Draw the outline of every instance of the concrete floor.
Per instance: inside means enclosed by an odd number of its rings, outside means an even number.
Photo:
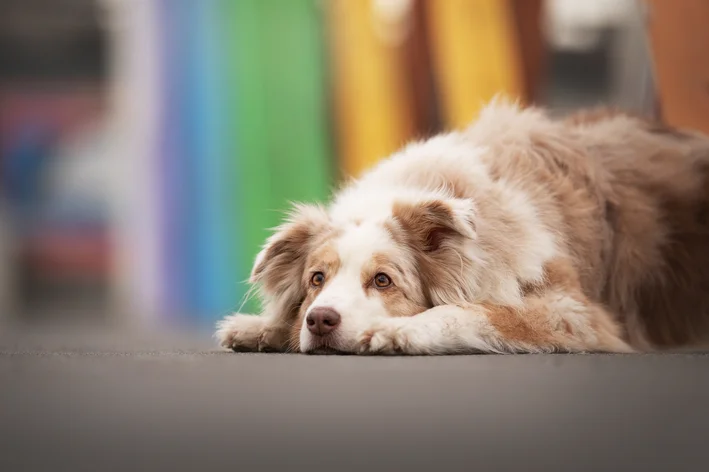
[[[375,357],[238,354],[221,352],[206,338],[157,336],[146,333],[73,332],[70,337],[51,330],[30,333],[6,330],[0,336],[0,470],[106,471],[111,470],[329,470],[445,471],[460,470],[581,471],[640,470],[688,471],[709,469],[709,354],[696,353],[657,355],[554,355],[415,357]]]

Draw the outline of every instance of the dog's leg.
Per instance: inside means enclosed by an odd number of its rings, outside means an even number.
[[[233,314],[219,321],[215,335],[221,346],[239,352],[281,352],[290,350],[290,343],[292,328],[286,317],[266,314],[258,316],[242,314]]]
[[[378,321],[370,328],[363,331],[358,340],[360,353],[403,354],[446,354],[480,352],[496,353],[577,352],[591,351],[612,352],[632,352],[631,348],[621,339],[620,330],[607,312],[600,307],[585,300],[560,292],[555,292],[525,297],[523,306],[515,308],[483,304],[463,308],[449,305],[435,307],[411,318],[390,318]]]

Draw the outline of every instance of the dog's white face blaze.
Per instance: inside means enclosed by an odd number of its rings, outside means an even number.
[[[357,336],[362,330],[371,325],[374,319],[395,316],[410,316],[425,310],[420,284],[416,275],[413,257],[405,248],[398,245],[381,222],[366,221],[360,224],[351,223],[343,227],[338,234],[312,252],[303,281],[309,285],[313,273],[322,272],[325,280],[320,287],[308,286],[309,297],[305,301],[300,332],[300,349],[304,352],[323,347],[344,351],[354,351]],[[307,315],[314,309],[319,307],[331,308],[340,314],[341,319],[339,327],[324,340],[310,333],[306,325]],[[378,288],[374,282],[375,275],[385,273],[391,280],[391,285],[385,288]]]

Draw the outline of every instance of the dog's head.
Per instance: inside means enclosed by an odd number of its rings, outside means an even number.
[[[343,205],[354,205],[364,211],[358,212],[352,206],[328,211],[320,207],[303,205],[296,206],[289,218],[266,243],[255,262],[251,278],[252,283],[260,283],[268,311],[277,310],[288,317],[293,326],[292,345],[303,352],[339,351],[350,352],[355,351],[358,335],[378,318],[413,316],[435,305],[461,302],[475,291],[475,277],[461,278],[462,273],[475,263],[475,210],[470,200],[457,199],[441,193],[427,193],[404,196],[400,193],[392,193],[391,198],[384,196],[377,202],[352,201]]]

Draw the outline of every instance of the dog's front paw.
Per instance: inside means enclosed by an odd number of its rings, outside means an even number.
[[[289,334],[288,330],[281,327],[276,327],[266,325],[258,337],[257,346],[258,352],[281,352],[287,350],[289,341],[288,334]]]
[[[217,330],[215,335],[221,346],[239,352],[254,352],[259,350],[260,340],[264,339],[265,327],[266,323],[264,317],[239,314],[234,314],[226,317],[217,324]]]
[[[371,327],[363,331],[358,337],[358,352],[361,354],[381,354],[385,355],[406,354],[409,350],[409,339],[406,330],[403,326],[399,326],[392,324],[379,324]]]

